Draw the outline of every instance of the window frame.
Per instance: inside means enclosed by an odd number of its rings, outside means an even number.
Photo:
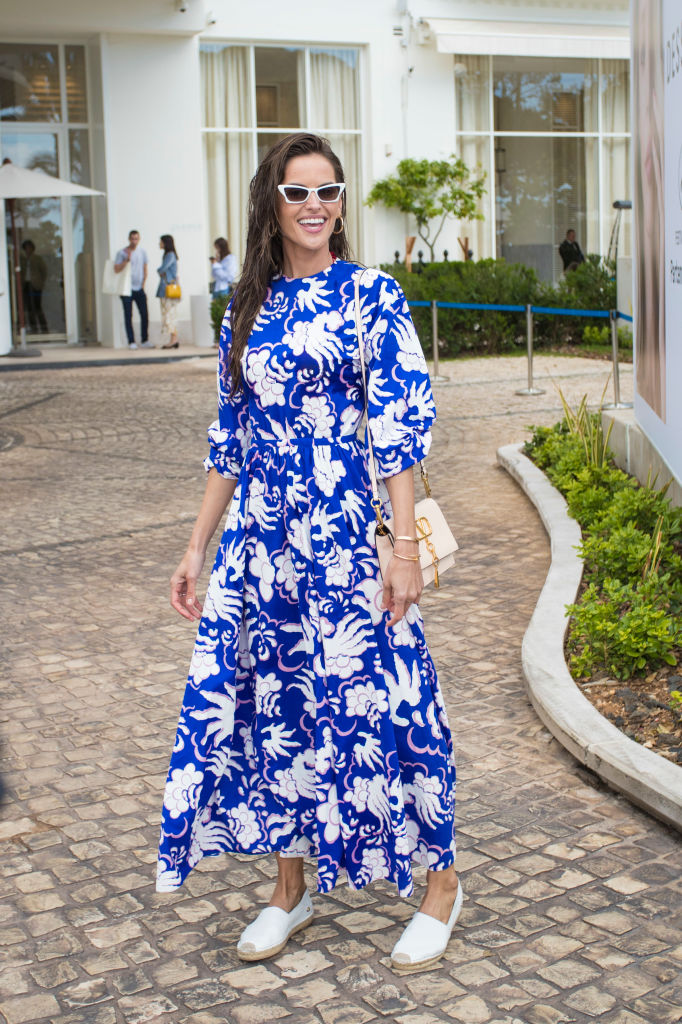
[[[257,125],[255,50],[260,49],[289,49],[303,51],[305,88],[304,104],[305,122],[298,130],[328,136],[356,136],[359,141],[357,162],[360,178],[357,187],[359,197],[364,197],[364,184],[367,177],[365,136],[366,124],[364,116],[366,87],[366,47],[361,44],[314,43],[289,40],[285,41],[238,40],[205,36],[199,38],[199,52],[205,43],[207,47],[222,46],[249,48],[249,78],[251,127],[217,127],[201,125],[202,145],[204,134],[232,134],[251,135],[252,174],[256,171],[258,164],[258,137],[264,135],[280,136],[287,130],[277,126],[267,127]],[[310,93],[310,50],[351,51],[357,54],[357,129],[312,125]],[[365,218],[360,216],[354,249],[359,253],[365,251],[366,235]],[[206,223],[210,222],[208,206],[208,196],[205,197]]]
[[[597,148],[597,204],[599,251],[602,256],[606,255],[610,228],[607,224],[603,208],[605,177],[604,141],[612,139],[628,140],[631,146],[632,132],[608,132],[603,129],[604,85],[605,74],[603,69],[604,57],[590,58],[596,62],[597,96],[597,129],[592,131],[562,131],[548,130],[526,131],[498,130],[495,125],[494,64],[495,55],[483,54],[487,59],[488,71],[488,116],[489,128],[485,130],[468,130],[460,127],[458,120],[457,90],[458,86],[457,76],[453,75],[455,92],[455,142],[464,137],[479,137],[489,139],[487,173],[490,207],[492,213],[489,240],[490,250],[495,259],[497,251],[497,179],[495,164],[495,153],[498,141],[507,138],[578,138],[595,140]],[[468,54],[454,54],[453,63],[465,61]],[[628,76],[631,77],[631,61],[623,58],[622,63],[627,66]],[[565,59],[582,60],[586,59],[565,54]]]

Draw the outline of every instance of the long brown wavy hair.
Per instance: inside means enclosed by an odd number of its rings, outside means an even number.
[[[254,324],[272,278],[283,272],[283,250],[280,228],[277,216],[278,185],[282,183],[287,163],[294,157],[319,153],[332,165],[337,183],[344,180],[342,165],[327,139],[310,133],[296,133],[287,136],[272,147],[263,158],[250,184],[247,242],[243,269],[231,303],[231,342],[228,369],[231,380],[231,396],[242,388],[241,360]],[[346,196],[342,194],[342,211],[343,223],[340,231],[331,235],[329,244],[331,255],[346,260],[352,258],[345,230]]]

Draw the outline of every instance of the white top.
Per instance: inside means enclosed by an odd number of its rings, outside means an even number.
[[[132,252],[130,256],[131,276],[131,290],[136,291],[142,289],[144,278],[144,270],[145,266],[148,262],[146,251],[138,245]],[[126,261],[128,258],[128,254],[124,248],[118,251],[115,260],[116,264]]]
[[[236,258],[233,254],[229,254],[221,260],[212,262],[211,271],[214,282],[214,293],[224,292],[228,291],[230,287],[235,280],[237,275],[237,267]]]

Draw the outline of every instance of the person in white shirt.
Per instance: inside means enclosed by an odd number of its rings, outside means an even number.
[[[132,307],[135,302],[140,315],[141,347],[146,348],[152,348],[156,347],[148,339],[148,312],[146,294],[144,288],[146,281],[148,269],[148,260],[146,251],[140,247],[140,233],[136,230],[130,230],[128,237],[128,245],[117,252],[114,267],[116,273],[121,273],[129,262],[131,270],[131,295],[120,297],[123,305],[125,327],[129,348],[136,349],[132,319]]]
[[[211,272],[214,284],[213,293],[214,298],[227,297],[237,276],[237,265],[235,256],[231,253],[228,241],[223,237],[218,237],[214,243],[216,257],[210,257],[211,263]]]

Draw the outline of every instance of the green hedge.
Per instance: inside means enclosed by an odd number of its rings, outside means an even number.
[[[521,264],[511,264],[503,260],[458,261],[426,264],[408,274],[403,264],[387,264],[382,267],[398,280],[409,300],[486,303],[509,305],[537,305],[606,310],[616,307],[616,287],[612,268],[598,257],[591,255],[585,263],[553,285],[540,282],[534,269]],[[460,354],[494,354],[513,351],[526,345],[525,313],[449,310],[440,309],[439,314],[440,354],[454,356]],[[596,318],[535,316],[535,346],[580,345],[586,326],[603,326],[603,320]],[[427,308],[414,308],[412,313],[425,353],[431,354],[431,311]]]
[[[552,428],[538,427],[524,449],[566,498],[570,514],[579,521],[583,534],[580,552],[584,560],[586,586],[577,602],[566,610],[571,616],[567,645],[571,670],[577,678],[588,678],[602,670],[622,680],[665,664],[676,665],[682,651],[682,509],[672,507],[662,491],[642,486],[611,463],[608,450],[602,466],[589,462],[583,438],[571,430],[565,420]],[[600,412],[591,416],[595,428]]]

